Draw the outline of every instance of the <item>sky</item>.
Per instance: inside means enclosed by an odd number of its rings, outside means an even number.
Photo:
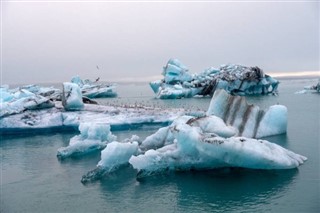
[[[69,81],[75,75],[93,80],[98,77],[105,81],[147,81],[159,79],[163,68],[170,58],[177,58],[188,67],[191,73],[200,72],[209,67],[218,67],[222,64],[231,63],[237,63],[249,66],[258,66],[268,73],[279,73],[319,71],[319,2],[262,2],[248,1],[237,2],[233,1],[225,2],[109,2],[102,1],[90,2],[71,1],[67,2],[43,1],[1,1],[1,84],[23,84],[47,82],[62,82]]]

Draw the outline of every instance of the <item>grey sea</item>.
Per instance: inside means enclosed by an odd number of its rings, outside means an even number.
[[[136,171],[128,166],[121,169],[95,182],[85,185],[80,182],[82,176],[95,167],[100,158],[100,151],[86,156],[59,161],[56,156],[58,148],[68,145],[70,138],[79,133],[75,132],[60,132],[34,133],[19,135],[1,136],[0,141],[1,171],[0,212],[291,212],[320,212],[320,161],[319,157],[320,131],[320,94],[295,94],[296,91],[302,90],[305,85],[314,85],[318,79],[287,79],[280,82],[278,96],[258,96],[248,97],[248,102],[264,108],[274,104],[282,104],[288,107],[288,129],[287,134],[264,138],[307,157],[307,161],[297,169],[264,171],[260,170],[232,169],[222,169],[198,172],[176,172],[153,176],[137,180]],[[96,99],[101,104],[123,105],[136,104],[166,108],[184,108],[196,110],[207,110],[211,98],[196,98],[176,100],[157,100],[147,84],[119,84],[117,88],[118,98]],[[112,132],[121,140],[135,134],[143,139],[157,130],[155,125],[141,129],[133,129]]]

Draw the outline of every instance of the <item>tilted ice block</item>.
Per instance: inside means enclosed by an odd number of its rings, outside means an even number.
[[[110,125],[98,123],[80,123],[79,128],[81,134],[73,137],[70,140],[69,146],[60,148],[58,149],[57,156],[60,158],[66,158],[75,155],[81,155],[105,148],[107,144],[112,141],[116,140],[116,136],[113,135],[110,130]]]
[[[303,163],[307,158],[286,149],[276,144],[263,140],[259,140],[240,137],[232,137],[227,139],[213,135],[203,133],[199,128],[190,126],[186,124],[179,124],[174,129],[174,137],[177,139],[175,143],[156,150],[150,150],[140,155],[131,157],[129,163],[136,169],[145,175],[168,170],[186,170],[195,169],[199,170],[226,167],[238,167],[254,169],[289,169],[297,167]]]
[[[228,125],[230,125],[238,129],[238,135],[248,137],[262,137],[285,133],[286,133],[287,129],[287,108],[282,105],[276,105],[272,106],[265,111],[259,108],[258,106],[250,105],[246,102],[245,97],[235,96],[229,95],[226,91],[222,90],[217,90],[211,100],[207,115],[214,115],[220,117]]]
[[[63,83],[62,102],[63,105],[66,110],[81,110],[83,107],[82,95],[80,89],[78,85],[74,83],[64,82],[66,83]]]
[[[167,64],[164,68],[163,75],[164,75],[165,83],[172,84],[170,83],[179,82],[188,81],[192,80],[192,76],[188,73],[188,71],[187,67],[182,64],[179,60],[175,59],[170,59]]]
[[[36,95],[32,93],[32,95],[25,95],[28,94],[23,92],[24,96],[20,93],[15,96],[18,98],[15,98],[8,102],[1,102],[0,105],[0,118],[2,117],[21,113],[27,110],[32,110],[50,108],[54,106],[53,102],[52,102],[46,98],[39,95]]]

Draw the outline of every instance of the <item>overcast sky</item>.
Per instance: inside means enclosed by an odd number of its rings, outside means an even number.
[[[69,81],[73,75],[79,75],[83,78],[94,79],[99,76],[102,80],[111,81],[134,79],[138,81],[148,81],[154,76],[160,75],[163,67],[170,58],[178,58],[189,68],[190,72],[199,72],[208,67],[218,67],[222,64],[229,63],[238,63],[251,66],[259,66],[266,72],[282,72],[315,71],[319,70],[319,3],[312,2],[268,3],[257,2],[223,3],[212,2],[208,3],[155,3],[79,2],[59,3],[47,2],[43,3],[31,2],[2,2],[1,14],[2,18],[2,84],[52,82],[58,82]]]

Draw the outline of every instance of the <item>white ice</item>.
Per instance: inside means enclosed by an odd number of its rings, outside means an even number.
[[[63,105],[66,110],[80,110],[82,109],[84,105],[83,106],[82,96],[80,88],[77,84],[68,82],[64,82],[66,83],[63,83],[62,102]]]
[[[186,170],[195,169],[199,170],[226,167],[238,167],[254,169],[289,169],[297,167],[303,163],[308,158],[294,153],[276,144],[263,140],[259,140],[242,137],[235,137],[225,138],[210,134],[204,133],[200,128],[191,126],[187,124],[178,124],[173,131],[175,142],[155,150],[151,149],[142,154],[130,158],[129,163],[143,175],[148,175],[157,172],[162,172],[168,170]]]
[[[24,89],[20,89],[14,92],[7,90],[9,89],[1,88],[0,92],[3,97],[1,98],[0,107],[0,118],[11,115],[21,113],[27,110],[32,110],[39,109],[50,108],[54,106],[54,103],[52,102],[47,98],[40,95],[37,95]]]
[[[249,105],[244,97],[237,96],[233,96],[229,94],[223,90],[216,90],[212,99],[208,110],[206,115],[214,115],[219,117],[228,125],[235,127],[238,131],[238,136],[243,136],[248,137],[259,138],[279,134],[286,133],[287,129],[287,108],[282,105],[274,105],[270,107],[265,111],[261,109],[257,106]]]
[[[58,149],[57,156],[62,159],[75,155],[82,155],[87,153],[105,148],[108,143],[116,140],[116,136],[113,135],[110,130],[110,125],[102,123],[91,123],[81,123],[79,126],[80,135],[75,136],[71,138],[68,147],[63,147]]]
[[[108,144],[106,148],[105,149],[101,151],[101,159],[98,163],[97,167],[102,167],[109,172],[110,172],[114,170],[120,166],[124,164],[127,164],[131,156],[136,155],[138,152],[138,142],[136,141],[124,143],[120,143],[120,142],[115,141],[113,142]]]

